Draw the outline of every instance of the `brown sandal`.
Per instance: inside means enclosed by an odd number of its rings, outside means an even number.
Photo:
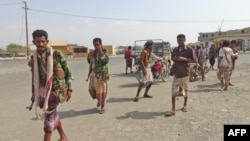
[[[175,112],[173,111],[169,111],[167,112],[166,112],[165,116],[167,117],[175,115]]]
[[[137,98],[136,96],[133,101],[136,102],[140,101],[139,100],[138,96]]]
[[[99,114],[103,114],[105,111],[106,110],[102,109],[99,111]]]
[[[182,110],[182,112],[187,112],[187,107],[183,107]]]
[[[145,98],[152,98],[152,96],[151,96],[147,94],[147,95],[142,96]]]

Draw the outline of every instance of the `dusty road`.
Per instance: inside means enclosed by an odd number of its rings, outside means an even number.
[[[151,99],[142,99],[137,103],[132,101],[136,93],[137,87],[137,82],[134,74],[125,75],[123,56],[110,57],[110,70],[111,78],[108,84],[109,86],[106,108],[106,112],[102,115],[98,114],[96,107],[96,101],[92,100],[87,90],[88,84],[85,80],[87,76],[87,64],[85,59],[72,59],[68,60],[69,65],[75,78],[73,85],[74,90],[72,99],[68,102],[59,106],[59,111],[63,126],[67,134],[70,141],[154,141],[223,141],[223,124],[250,124],[250,96],[249,92],[250,68],[250,55],[242,54],[237,61],[236,69],[232,77],[232,82],[236,86],[229,87],[229,91],[219,91],[219,84],[214,71],[210,71],[205,82],[201,80],[189,83],[190,88],[188,106],[188,112],[184,113],[180,110],[184,100],[180,97],[177,101],[177,111],[175,116],[169,117],[164,116],[165,112],[171,109],[171,78],[169,82],[159,82],[154,84],[149,93],[154,97]],[[1,124],[0,131],[0,141],[38,141],[43,139],[43,121],[35,119],[34,111],[29,111],[24,108],[30,104],[31,86],[31,74],[27,65],[27,60],[18,60],[14,61],[0,61],[0,105],[1,109],[0,120]],[[53,132],[52,141],[57,141],[59,137],[57,132]]]

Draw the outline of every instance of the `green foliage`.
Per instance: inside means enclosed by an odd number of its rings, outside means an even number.
[[[0,47],[0,52],[5,52],[5,50],[1,48]]]
[[[26,55],[27,51],[27,48],[23,46],[13,43],[12,43],[8,45],[7,46],[6,51],[10,53],[14,53],[16,55],[19,53],[25,53]],[[30,52],[30,49],[29,50]]]

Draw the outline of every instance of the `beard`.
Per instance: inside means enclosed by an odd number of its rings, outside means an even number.
[[[46,47],[37,47],[37,50],[39,54],[43,54],[46,50]]]

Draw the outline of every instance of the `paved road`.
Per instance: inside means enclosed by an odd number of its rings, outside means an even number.
[[[155,83],[150,90],[150,94],[153,95],[153,99],[142,99],[137,103],[132,101],[136,93],[137,87],[137,82],[134,74],[125,75],[124,61],[123,56],[119,56],[111,57],[109,64],[111,77],[109,84],[106,111],[103,115],[98,114],[96,107],[96,101],[91,99],[87,90],[88,84],[85,80],[87,76],[88,66],[85,59],[69,59],[68,62],[75,79],[73,83],[73,97],[69,102],[59,106],[59,110],[63,125],[70,141],[128,141],[132,140],[165,141],[196,141],[219,141],[223,140],[223,124],[245,124],[250,123],[250,105],[249,103],[250,97],[248,93],[249,71],[250,70],[249,55],[240,55],[239,62],[233,78],[235,85],[227,92],[222,92],[218,90],[219,86],[215,76],[215,71],[210,71],[206,82],[198,81],[190,83],[189,112],[183,113],[179,110],[174,117],[165,117],[164,113],[171,108],[170,97],[171,99],[171,82],[159,82]],[[43,136],[43,122],[35,119],[34,111],[29,111],[24,108],[30,104],[31,86],[31,74],[27,64],[27,60],[15,60],[13,61],[0,61],[0,92],[0,105],[1,109],[0,120],[1,125],[0,132],[0,140],[9,141],[27,141],[42,140]],[[182,98],[177,98],[177,109],[181,108],[183,102]],[[52,141],[59,139],[57,132],[53,133]]]

